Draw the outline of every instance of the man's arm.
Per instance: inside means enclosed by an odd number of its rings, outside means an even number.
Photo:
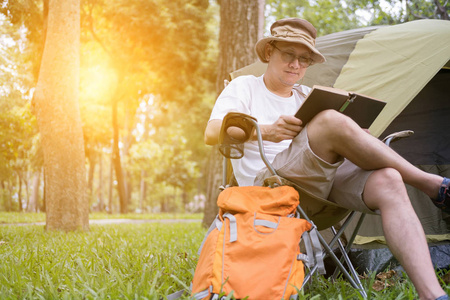
[[[293,139],[303,129],[301,120],[300,120],[293,116],[280,116],[278,120],[275,123],[267,125],[259,125],[261,132],[263,140],[271,141],[276,143],[280,142],[284,140]],[[205,132],[205,143],[208,145],[213,145],[217,144],[219,139],[220,131],[222,124],[222,120],[217,119],[213,119],[208,122]],[[232,135],[237,139],[241,138],[243,133],[237,129],[233,128],[235,130],[228,133]],[[255,131],[253,134],[252,140],[257,140],[256,133]]]
[[[221,126],[222,126],[222,120],[218,119],[213,119],[208,122],[205,131],[204,136],[204,140],[207,145],[214,145],[218,144]]]
[[[276,122],[270,125],[260,125],[261,134],[263,139],[269,141],[277,143],[284,140],[288,140],[292,139],[298,135],[303,128],[302,126],[302,121],[294,116],[288,115],[281,115]],[[257,140],[256,139],[256,132],[253,139]]]

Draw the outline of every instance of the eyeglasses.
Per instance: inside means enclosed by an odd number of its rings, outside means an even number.
[[[310,57],[298,56],[293,53],[284,51],[278,48],[275,44],[270,44],[275,48],[281,53],[281,57],[284,62],[289,63],[294,62],[292,61],[298,60],[300,66],[304,68],[306,68],[310,66],[313,62],[313,61]]]

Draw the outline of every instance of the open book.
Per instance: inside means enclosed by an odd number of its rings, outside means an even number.
[[[295,115],[298,118],[303,121],[303,126],[311,120],[315,115],[324,110],[329,109],[333,109],[339,111],[353,119],[361,128],[369,128],[386,104],[386,102],[360,94],[350,92],[340,89],[314,85],[313,88]]]

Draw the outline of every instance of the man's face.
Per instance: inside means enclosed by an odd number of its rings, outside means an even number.
[[[269,73],[276,80],[280,83],[287,86],[292,86],[303,77],[310,63],[307,62],[311,59],[310,50],[305,46],[300,44],[285,42],[277,42],[273,45],[266,45],[266,52],[269,56],[269,61],[266,74]]]

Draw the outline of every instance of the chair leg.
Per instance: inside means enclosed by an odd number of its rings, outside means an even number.
[[[348,268],[352,274],[354,279],[361,288],[361,290],[363,290],[361,281],[360,280],[358,274],[355,269],[349,258],[348,254],[350,250],[356,236],[361,226],[366,214],[362,213],[360,217],[354,231],[345,248],[340,240],[338,240],[338,245],[340,252],[341,250],[342,256],[339,263],[342,263],[344,259],[346,263]],[[336,269],[333,275],[333,279],[336,279],[338,275],[340,270],[336,268]],[[332,227],[333,234],[337,235],[336,234],[334,227]],[[365,297],[367,297],[367,295],[361,294]],[[345,227],[349,226],[345,223]]]
[[[341,250],[342,256],[340,260],[341,263],[343,258],[344,259],[347,265],[347,266],[351,273],[355,281],[362,290],[362,284],[359,278],[358,274],[355,269],[349,258],[348,254],[344,248],[344,247],[341,240],[338,240],[338,245],[340,252]],[[336,268],[335,274],[333,274],[333,278],[337,278],[334,275],[338,273]],[[334,228],[331,229],[335,232]]]
[[[365,213],[362,213],[354,230],[351,237],[350,237],[344,251],[341,247],[340,249],[341,253],[346,256],[348,256],[348,254],[352,246],[358,232],[363,222],[366,215]],[[339,270],[337,268],[333,274],[333,278],[336,279],[339,274]],[[349,220],[347,219],[343,226],[344,229],[349,225],[345,223]],[[342,264],[344,257],[344,256],[340,259],[340,260]],[[334,247],[333,246],[330,242],[330,247]],[[353,265],[350,266],[353,268]],[[334,230],[334,228],[331,229]]]
[[[367,294],[363,288],[361,283],[358,278],[359,283],[357,283],[344,267],[332,250],[326,242],[324,238],[319,233],[319,239],[323,247],[326,254],[330,256],[336,265],[341,271],[345,277],[355,289],[357,289],[361,295],[365,298],[367,298]]]
[[[358,277],[356,275],[356,282],[353,278],[348,272],[336,256],[331,248],[319,232],[316,233],[322,246],[325,252],[322,257],[329,255],[340,270],[353,287],[358,290],[365,300],[367,298],[367,294],[364,289]],[[302,208],[298,205],[297,209],[301,216],[309,222],[315,227],[314,223],[311,221]],[[307,283],[311,278],[313,274],[317,271],[317,265],[315,265],[307,275],[304,280],[303,284]],[[339,231],[341,235],[346,226],[347,227],[353,217],[355,212],[352,212],[344,223],[343,228]],[[333,245],[338,238],[335,237],[330,244]],[[347,264],[351,266],[351,263],[348,259]]]

